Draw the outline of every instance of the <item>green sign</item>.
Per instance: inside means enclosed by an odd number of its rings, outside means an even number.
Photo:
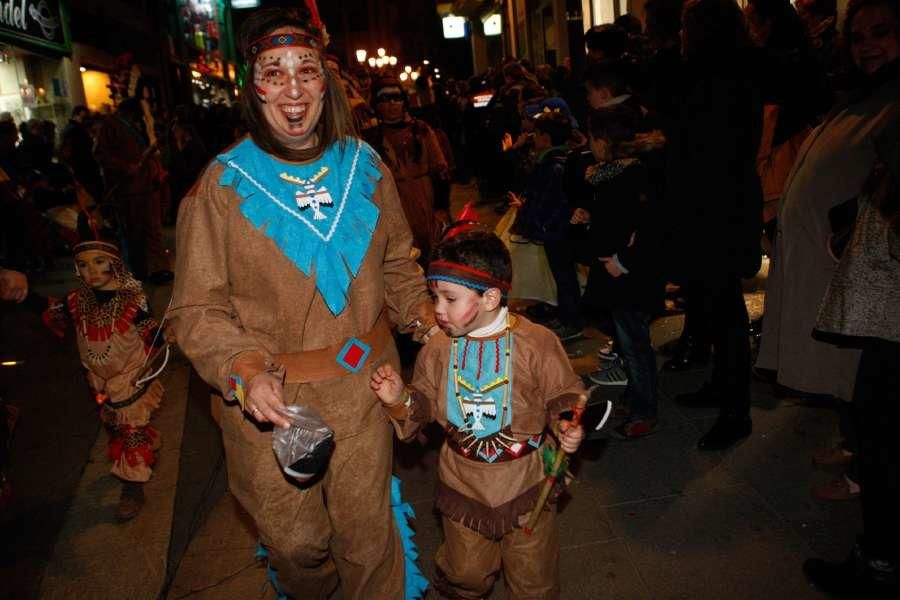
[[[0,0],[0,40],[39,50],[47,50],[67,54],[71,53],[71,43],[69,32],[68,16],[63,0]]]

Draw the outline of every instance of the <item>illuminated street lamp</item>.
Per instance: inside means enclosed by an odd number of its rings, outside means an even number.
[[[367,53],[365,49],[357,49],[355,52],[357,61],[360,63],[364,63],[366,59]]]
[[[404,82],[408,80],[409,78],[409,73],[404,71],[405,72],[401,72],[399,76],[399,79]]]
[[[379,69],[383,67],[385,63],[385,59],[381,57],[380,57],[376,59],[376,65]]]
[[[386,52],[384,48],[378,48],[376,52],[378,56],[378,57],[382,57],[382,58],[386,56]]]
[[[404,68],[405,73],[409,74],[410,73],[412,72],[412,68],[410,65],[406,65]]]
[[[397,57],[392,55],[388,59],[388,61],[389,65],[393,66],[397,65],[398,60]]]
[[[372,57],[369,57],[368,60],[368,64],[371,68],[375,68],[377,63],[377,62],[376,58]]]
[[[419,77],[419,73],[418,71],[414,71],[410,74],[410,78],[414,81],[416,81]]]

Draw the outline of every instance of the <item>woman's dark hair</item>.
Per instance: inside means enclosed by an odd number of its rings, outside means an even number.
[[[683,54],[689,62],[727,62],[750,45],[749,36],[743,14],[734,0],[689,0],[685,3],[682,16],[683,38]]]
[[[645,5],[646,19],[646,34],[651,41],[658,45],[664,45],[670,43],[677,43],[681,26],[681,19],[683,4],[683,0],[647,0]]]
[[[500,239],[492,232],[481,229],[472,229],[452,236],[439,243],[432,252],[431,261],[443,260],[463,265],[489,274],[500,281],[512,282],[512,262],[508,249]],[[504,294],[501,304],[506,306],[506,295]]]
[[[749,5],[758,18],[772,24],[766,46],[778,50],[808,50],[809,43],[802,20],[789,0],[748,0]]]
[[[355,123],[342,84],[332,72],[322,64],[326,85],[324,103],[317,129],[319,139],[317,148],[310,150],[298,150],[289,148],[277,140],[262,112],[261,103],[255,90],[251,57],[246,55],[247,48],[256,40],[281,28],[293,28],[321,39],[322,32],[313,26],[309,15],[305,8],[292,9],[270,8],[256,11],[247,18],[240,31],[239,42],[248,65],[240,97],[245,122],[255,143],[263,150],[282,159],[297,161],[309,160],[336,142],[343,144],[347,137],[357,137]]]

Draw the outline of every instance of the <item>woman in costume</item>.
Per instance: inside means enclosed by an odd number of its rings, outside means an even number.
[[[228,398],[219,410],[231,490],[255,521],[261,542],[283,593],[300,599],[327,598],[340,583],[344,599],[399,599],[411,593],[417,572],[403,561],[404,543],[391,514],[392,433],[390,424],[367,383],[375,364],[399,362],[390,330],[392,323],[421,340],[434,327],[433,312],[421,270],[411,257],[412,239],[392,177],[373,149],[355,136],[353,121],[340,81],[322,64],[322,27],[314,12],[269,10],[255,12],[245,22],[240,41],[250,68],[241,97],[251,133],[214,160],[182,203],[178,218],[176,279],[171,317],[181,347],[201,376]],[[312,479],[301,483],[285,476],[272,451],[272,428],[288,426],[283,410],[289,404],[314,408],[334,433],[335,448],[328,464]]]
[[[150,316],[144,290],[125,265],[117,247],[91,217],[84,214],[79,217],[79,234],[82,241],[74,246],[75,262],[81,285],[66,296],[65,304],[74,327],[81,360],[87,372],[88,383],[100,408],[100,417],[109,434],[109,456],[113,463],[110,471],[124,483],[114,516],[120,521],[126,521],[137,515],[144,503],[143,484],[150,479],[160,443],[159,433],[150,423],[151,414],[159,407],[164,391],[162,383],[158,379],[146,380],[150,358],[164,342],[157,322]]]

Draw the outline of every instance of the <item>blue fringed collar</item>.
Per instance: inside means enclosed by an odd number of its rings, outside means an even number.
[[[331,312],[337,316],[344,309],[350,284],[357,275],[369,246],[379,217],[379,209],[371,200],[381,175],[378,154],[362,140],[347,138],[344,144],[334,143],[315,161],[305,164],[295,164],[279,161],[260,149],[249,137],[216,158],[226,166],[219,184],[232,187],[243,200],[240,206],[241,213],[258,229],[275,242],[284,255],[306,276],[311,277],[314,266],[317,288]]]

